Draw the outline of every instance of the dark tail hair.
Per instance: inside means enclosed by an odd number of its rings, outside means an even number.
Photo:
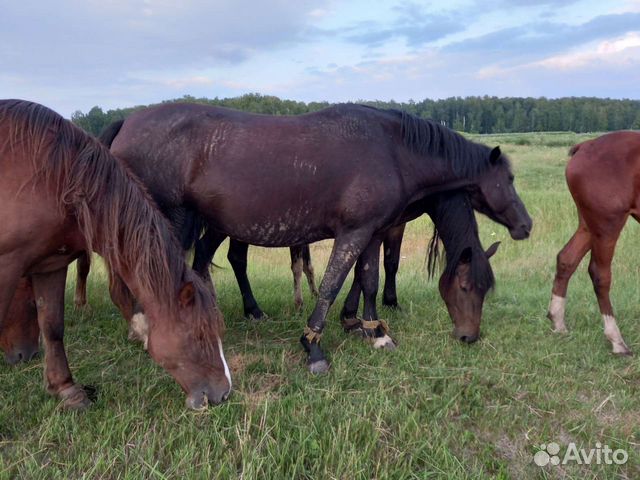
[[[124,120],[118,120],[113,122],[103,129],[98,138],[101,143],[109,148],[110,148],[115,138],[119,132],[121,128],[124,123]]]

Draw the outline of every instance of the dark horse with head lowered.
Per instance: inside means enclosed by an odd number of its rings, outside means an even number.
[[[274,247],[300,245],[328,238],[335,239],[316,305],[300,340],[308,353],[308,366],[312,372],[326,371],[328,363],[320,347],[320,340],[328,312],[349,271],[374,236],[401,222],[408,206],[431,194],[454,189],[467,189],[474,208],[507,227],[514,239],[527,238],[533,223],[515,190],[509,162],[499,150],[471,142],[443,126],[401,112],[347,104],[300,116],[272,116],[251,114],[218,107],[175,103],[145,109],[112,126],[102,138],[111,145],[111,151],[138,175],[163,211],[171,218],[172,212],[187,209],[202,217],[208,228],[250,244]]]

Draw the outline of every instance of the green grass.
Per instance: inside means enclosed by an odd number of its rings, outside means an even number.
[[[78,312],[67,306],[66,346],[76,381],[98,387],[97,403],[81,414],[67,413],[42,389],[42,360],[12,368],[0,363],[0,479],[27,478],[311,478],[378,479],[437,478],[636,478],[640,477],[638,393],[640,389],[640,371],[637,358],[614,358],[602,331],[602,323],[584,264],[578,269],[570,285],[567,312],[568,335],[554,335],[545,317],[557,253],[576,227],[575,209],[565,186],[563,172],[570,135],[528,135],[473,137],[489,144],[499,143],[513,160],[517,186],[536,224],[529,241],[513,242],[504,228],[481,218],[481,236],[485,247],[497,239],[503,242],[492,262],[498,285],[485,304],[481,341],[469,347],[451,338],[452,325],[434,283],[427,280],[423,261],[431,228],[424,218],[410,224],[403,249],[398,286],[402,312],[380,311],[389,321],[399,346],[395,352],[380,352],[342,333],[337,316],[344,292],[331,312],[323,343],[333,364],[329,375],[314,377],[307,373],[298,339],[311,306],[310,300],[301,314],[294,312],[291,276],[287,250],[250,249],[250,274],[259,303],[271,318],[255,325],[243,319],[238,289],[222,250],[214,261],[225,268],[213,272],[227,326],[225,349],[232,371],[235,391],[227,403],[198,414],[186,410],[179,386],[136,345],[127,341],[125,324],[107,298],[104,274],[95,268],[90,279],[90,311]],[[639,315],[640,253],[636,247],[639,230],[635,222],[625,229],[615,257],[612,299],[623,335],[630,348],[640,351]],[[554,441],[594,449],[596,442],[629,451],[627,465],[574,465],[539,468],[532,461],[537,445]],[[331,242],[321,242],[311,248],[317,272],[325,265]],[[68,282],[68,304],[72,306],[73,281]]]

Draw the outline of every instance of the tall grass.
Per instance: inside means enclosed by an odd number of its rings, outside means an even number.
[[[180,389],[138,346],[126,340],[126,326],[106,296],[104,274],[95,268],[90,279],[90,310],[76,312],[71,305],[73,281],[68,281],[65,341],[76,381],[98,387],[98,401],[84,414],[66,413],[42,389],[42,360],[13,368],[0,364],[0,478],[326,478],[363,479],[380,478],[636,478],[640,476],[638,448],[640,371],[637,358],[614,358],[604,337],[594,295],[583,264],[570,284],[567,312],[568,335],[553,335],[546,315],[556,255],[576,227],[575,209],[563,181],[567,147],[575,136],[532,134],[475,138],[488,144],[500,143],[513,160],[517,186],[535,222],[530,240],[513,242],[504,228],[480,217],[481,238],[486,246],[498,239],[503,243],[492,261],[498,285],[485,304],[481,341],[469,347],[450,336],[452,325],[434,283],[427,280],[424,259],[431,227],[426,217],[409,224],[403,249],[398,284],[402,312],[379,310],[388,319],[399,345],[395,352],[377,351],[340,331],[338,313],[344,290],[331,312],[323,343],[333,363],[329,375],[315,377],[307,373],[298,339],[313,302],[309,298],[302,313],[294,312],[287,250],[250,248],[249,271],[258,300],[271,318],[255,324],[244,320],[238,289],[222,248],[214,262],[224,267],[213,272],[227,325],[225,349],[234,377],[235,391],[227,403],[199,414],[186,411]],[[615,257],[612,299],[625,340],[632,350],[640,350],[639,314],[640,254],[637,244],[638,226],[630,223],[624,231]],[[532,463],[538,445],[554,441],[594,449],[597,442],[629,451],[627,465],[569,465],[540,468]],[[332,242],[321,242],[311,247],[316,269],[321,274]]]

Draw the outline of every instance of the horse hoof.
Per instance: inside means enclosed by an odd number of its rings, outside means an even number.
[[[85,409],[91,405],[91,401],[83,388],[77,385],[73,385],[63,390],[58,394],[63,401],[63,409],[71,411],[80,411]]]
[[[381,349],[383,348],[389,350],[395,350],[396,346],[395,342],[391,338],[391,337],[385,334],[383,337],[378,337],[373,340],[373,347],[376,349]]]
[[[625,357],[631,357],[634,355],[632,351],[625,345],[626,346],[619,347],[615,349],[614,349],[613,353],[618,356]]]
[[[323,360],[316,361],[308,364],[308,368],[311,374],[321,374],[326,373],[329,369],[329,365],[328,361],[323,359]]]
[[[554,333],[560,334],[564,334],[568,333],[568,330],[565,325],[560,327],[556,327],[551,331]]]
[[[391,301],[389,302],[383,302],[383,306],[392,310],[402,311],[402,309],[400,305],[399,305],[397,301]]]
[[[263,321],[268,319],[268,317],[265,313],[258,309],[255,310],[251,312],[245,313],[246,318],[250,321],[255,323]]]

